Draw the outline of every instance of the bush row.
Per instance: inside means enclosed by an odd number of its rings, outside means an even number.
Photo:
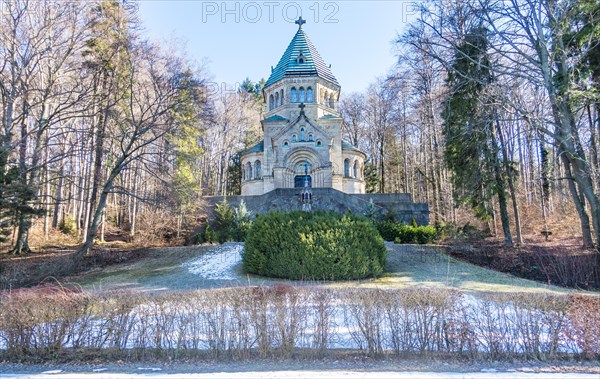
[[[257,217],[248,232],[242,258],[244,267],[247,272],[265,276],[301,280],[338,280],[366,278],[380,275],[383,271],[387,253],[382,239],[372,224],[364,218],[350,214],[343,214],[320,212],[297,212],[273,212]]]
[[[375,224],[380,234],[385,241],[390,241],[403,244],[423,244],[432,243],[437,240],[437,231],[435,227],[431,226],[419,226],[414,223],[410,226],[403,223],[398,223],[392,220],[385,220],[383,221],[376,221]]]
[[[215,219],[209,223],[207,222],[195,237],[195,243],[200,244],[206,242],[216,243],[233,242],[243,242],[253,223],[251,212],[248,211],[243,200],[239,207],[235,208],[230,205],[225,200],[215,206]],[[438,230],[435,226],[418,226],[414,220],[412,225],[408,225],[390,220],[376,221],[378,220],[369,219],[374,225],[384,240],[404,244],[425,244],[435,242],[442,234],[446,233],[443,226]],[[299,212],[292,212],[296,215],[307,215],[307,213]],[[349,213],[348,217],[354,217]],[[339,217],[343,216],[339,213]]]
[[[37,358],[52,359],[65,355],[93,353],[100,356],[146,358],[153,356],[176,358],[193,354],[209,354],[216,357],[245,358],[256,355],[285,357],[301,353],[322,355],[335,349],[350,349],[374,356],[411,353],[421,355],[440,353],[469,358],[511,359],[516,357],[545,360],[554,359],[569,354],[584,355],[592,359],[600,357],[600,326],[597,322],[600,306],[599,297],[532,294],[491,294],[479,299],[449,290],[424,290],[334,289],[281,286],[270,287],[246,287],[157,295],[122,292],[97,294],[65,292],[42,292],[28,290],[0,297],[0,358],[13,360]]]

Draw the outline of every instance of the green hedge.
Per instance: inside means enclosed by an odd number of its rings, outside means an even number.
[[[420,226],[414,225],[410,226],[389,220],[375,222],[377,229],[384,240],[404,244],[423,244],[432,243],[437,240],[437,231],[435,227],[431,226]]]
[[[265,276],[301,280],[337,280],[356,279],[377,276],[382,273],[386,258],[386,251],[383,240],[372,223],[359,216],[320,212],[295,212],[275,212],[259,216],[252,225],[247,234],[243,256],[243,266],[247,272]]]

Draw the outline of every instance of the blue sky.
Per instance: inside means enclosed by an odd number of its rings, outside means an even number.
[[[272,66],[276,65],[297,30],[294,20],[300,15],[307,21],[303,28],[340,83],[343,93],[362,91],[378,76],[384,75],[395,61],[392,42],[398,34],[404,31],[407,23],[414,15],[412,3],[406,1],[253,1],[139,0],[139,6],[141,19],[147,36],[158,41],[174,39],[184,42],[188,55],[195,60],[205,63],[215,85],[227,90],[247,77],[255,81],[261,78],[268,78]]]

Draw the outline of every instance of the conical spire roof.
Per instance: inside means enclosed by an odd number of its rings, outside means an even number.
[[[317,76],[339,86],[337,80],[333,75],[329,67],[325,63],[312,43],[299,24],[300,26],[280,60],[276,67],[273,69],[271,74],[265,85],[265,88],[285,77],[294,77]]]

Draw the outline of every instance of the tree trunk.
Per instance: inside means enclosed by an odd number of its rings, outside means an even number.
[[[567,50],[564,45],[563,21],[555,18],[556,2],[552,1],[547,4],[549,13],[554,57],[554,63],[557,73],[552,72],[551,63],[546,51],[540,48],[540,61],[545,85],[550,101],[553,116],[557,127],[556,138],[563,154],[569,161],[572,176],[577,183],[579,189],[589,203],[595,242],[600,245],[600,201],[594,190],[591,168],[583,150],[576,123],[569,94],[566,90],[569,86],[569,81],[572,76],[568,62]],[[582,229],[585,227],[589,228],[589,222],[586,226],[582,225]]]
[[[97,204],[98,204],[94,212],[93,217],[84,242],[83,244],[73,256],[73,264],[76,265],[80,264],[84,256],[89,253],[93,245],[98,232],[98,230],[103,212],[105,208],[108,196],[113,187],[115,178],[119,175],[122,169],[122,165],[125,158],[122,158],[111,172],[104,185]]]
[[[512,246],[513,244],[508,211],[506,193],[504,180],[502,176],[502,169],[498,161],[499,155],[499,149],[497,143],[500,139],[496,135],[494,125],[489,125],[492,139],[491,143],[492,149],[491,153],[492,157],[491,157],[494,173],[496,192],[498,198],[498,202],[501,220],[504,236],[505,245]]]
[[[515,174],[510,164],[507,150],[503,134],[498,120],[496,120],[496,126],[501,148],[501,152],[503,157],[504,168],[507,174],[507,182],[512,202],[515,221],[517,243],[521,245],[523,244],[522,231],[521,233],[520,215],[514,182],[514,178]]]
[[[104,72],[102,75],[101,96],[106,96],[106,102],[100,114],[96,131],[95,141],[95,149],[94,164],[92,184],[92,188],[90,198],[90,209],[95,209],[99,189],[101,185],[103,172],[102,164],[104,155],[104,146],[109,107],[109,94],[107,94],[107,89],[108,75]],[[94,93],[97,91],[94,88]]]
[[[561,156],[565,170],[568,182],[568,186],[574,202],[577,211],[580,219],[581,229],[582,230],[583,246],[587,248],[593,246],[593,241],[590,226],[590,222],[589,217],[585,209],[585,205],[583,201],[578,192],[576,183],[572,177],[570,163],[566,156],[562,153]]]
[[[62,208],[63,183],[64,169],[64,165],[60,165],[58,181],[57,185],[56,194],[56,198],[51,226],[53,229],[57,229],[59,223],[61,218],[62,210],[61,206]]]
[[[49,171],[49,150],[48,141],[49,143],[48,133],[46,133],[45,152],[44,176],[45,184],[45,201],[44,224],[44,237],[47,242],[49,237],[50,219],[51,205],[50,201],[51,197],[51,193]]]
[[[25,191],[28,190],[27,176],[27,149],[29,133],[27,124],[28,104],[27,97],[23,102],[23,112],[21,124],[21,132],[19,144],[19,181],[22,187],[21,191]],[[17,255],[29,253],[31,252],[28,242],[29,230],[31,225],[31,221],[30,217],[22,212],[18,213],[18,226],[17,237],[13,248],[12,253]],[[23,208],[27,207],[27,196],[21,195],[21,205]]]

